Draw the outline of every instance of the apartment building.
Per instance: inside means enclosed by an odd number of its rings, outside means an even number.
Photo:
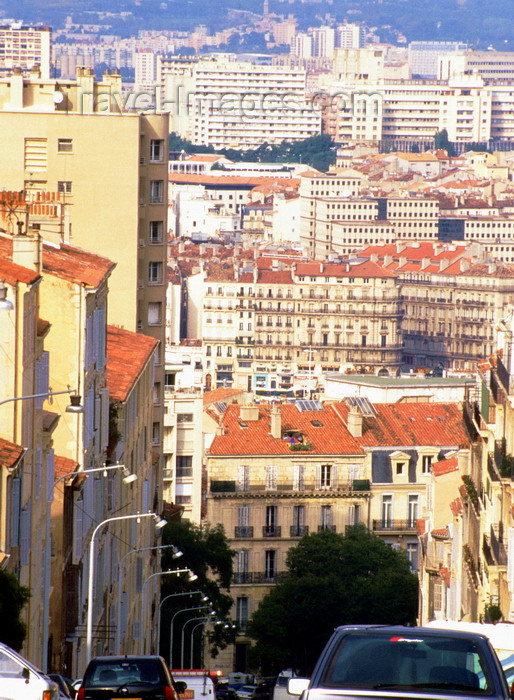
[[[359,258],[382,261],[386,269],[394,270],[398,277],[402,292],[403,319],[402,324],[403,358],[406,365],[435,368],[440,367],[473,371],[476,361],[491,355],[494,349],[494,324],[503,317],[514,299],[513,267],[496,262],[487,262],[479,245],[446,245],[429,242],[405,243],[372,247],[359,251]]]
[[[475,212],[471,213],[461,212],[457,209],[451,214],[440,217],[438,224],[438,238],[443,242],[473,242],[480,243],[488,253],[496,259],[509,265],[514,264],[514,218],[509,214],[491,213],[485,212],[481,213]]]
[[[234,653],[244,666],[249,641],[245,635],[248,621],[262,599],[285,573],[287,552],[304,535],[327,528],[342,534],[348,526],[362,523],[393,546],[403,548],[416,570],[418,561],[417,519],[426,514],[431,464],[460,448],[465,453],[469,448],[460,408],[455,404],[417,404],[375,405],[362,400],[328,405],[309,400],[298,401],[293,404],[228,405],[219,420],[219,428],[207,453],[208,489],[208,519],[212,522],[224,522],[231,546],[235,551],[235,579],[231,592],[235,600],[233,615],[240,628],[235,647],[219,654],[219,666],[226,673],[231,666]]]
[[[60,193],[64,213],[55,227],[41,226],[42,236],[56,242],[63,241],[106,256],[117,263],[110,281],[109,321],[154,337],[160,341],[155,369],[156,397],[156,422],[160,422],[163,403],[166,270],[168,115],[144,112],[145,104],[125,104],[121,94],[121,77],[116,74],[106,76],[102,82],[95,81],[92,69],[80,69],[75,80],[47,80],[35,76],[26,78],[18,71],[0,81],[0,143],[4,157],[0,166],[0,179],[4,187],[16,191],[25,191],[28,202],[49,193]]]
[[[491,614],[492,606],[500,610],[500,621],[512,622],[514,618],[514,595],[512,574],[513,551],[513,482],[512,409],[510,399],[512,386],[512,306],[496,327],[495,352],[477,366],[477,391],[470,393],[465,404],[465,420],[472,444],[472,458],[467,466],[449,461],[434,466],[432,490],[436,507],[424,523],[421,541],[422,622],[435,618],[444,620],[497,621]]]
[[[192,308],[198,309],[198,321],[205,352],[205,376],[210,378],[212,386],[230,386],[264,395],[291,395],[296,391],[307,394],[315,391],[323,373],[350,366],[377,373],[396,374],[401,364],[401,343],[399,336],[401,325],[400,294],[395,273],[385,270],[374,263],[346,264],[284,261],[261,258],[256,262],[209,264],[203,274],[196,276],[188,286]]]
[[[425,79],[438,77],[438,60],[441,55],[462,51],[467,49],[467,44],[461,42],[443,41],[414,41],[409,43],[408,50],[408,60],[412,77]]]
[[[0,75],[19,67],[25,74],[38,68],[43,79],[49,79],[52,60],[52,29],[47,26],[27,26],[20,23],[0,26]]]
[[[359,196],[364,177],[360,173],[349,170],[331,176],[323,175],[305,175],[300,188],[300,239],[308,255],[321,260],[326,259],[333,253],[346,255],[354,252],[357,248],[372,242],[381,243],[392,242],[396,239],[434,240],[438,233],[439,202],[435,197],[419,196],[401,196],[390,195],[386,197]]]
[[[161,57],[158,62],[159,108],[170,110],[170,131],[174,132],[196,144],[208,145],[218,148],[234,148],[238,149],[255,148],[263,143],[278,144],[285,140],[290,141],[301,140],[320,133],[321,123],[319,115],[307,101],[306,88],[306,74],[304,69],[262,65],[236,61],[234,56],[220,54],[212,57],[189,60]]]
[[[447,80],[459,74],[475,73],[481,76],[488,82],[508,81],[512,82],[514,78],[514,52],[500,51],[483,51],[469,50],[463,51],[459,50],[449,54],[438,56],[437,76],[438,80]]]

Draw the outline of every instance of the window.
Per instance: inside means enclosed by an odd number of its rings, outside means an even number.
[[[404,475],[405,466],[405,462],[397,462],[395,465],[395,474],[398,476]]]
[[[47,168],[47,139],[31,138],[26,138],[24,144],[25,148],[24,157],[24,163],[25,171],[32,173],[45,171]]]
[[[238,465],[238,470],[237,491],[249,491],[249,465]]]
[[[184,477],[192,477],[193,473],[192,456],[188,455],[178,455],[176,459],[176,474],[177,478]]]
[[[240,630],[245,631],[248,625],[248,612],[249,608],[248,603],[248,597],[243,596],[236,599],[236,622]]]
[[[193,413],[178,413],[177,416],[177,423],[192,423],[193,421]]]
[[[212,354],[212,347],[210,346],[206,346],[206,356],[210,357]]]
[[[332,470],[332,465],[325,464],[320,466],[320,488],[330,488],[331,484]]]
[[[149,302],[148,307],[148,325],[160,325],[162,322],[162,302]]]
[[[433,603],[434,611],[442,611],[442,581],[434,581],[433,594]]]
[[[321,506],[320,517],[320,530],[333,530],[333,510],[331,505],[325,505]]]
[[[161,388],[161,383],[159,382],[155,382],[153,386],[153,399],[154,405],[161,405],[162,403]]]
[[[222,355],[222,348],[221,346],[217,346],[216,349],[216,355],[217,357],[221,357]]]
[[[72,191],[72,182],[70,181],[58,181],[57,184],[57,191],[60,193],[70,194]]]
[[[265,489],[269,491],[270,490],[277,490],[277,469],[276,465],[267,465],[265,469],[266,469],[266,478]]]
[[[267,550],[265,553],[265,578],[269,580],[274,580],[276,573],[276,550]]]
[[[411,568],[414,572],[418,572],[418,543],[407,543],[407,556],[410,562]]]
[[[300,491],[304,489],[304,465],[294,465],[293,470],[293,491]]]
[[[249,550],[240,550],[236,552],[235,563],[235,583],[249,583]]]
[[[150,183],[150,203],[157,204],[163,203],[164,186],[164,182],[161,180],[151,180]]]
[[[156,261],[149,261],[148,275],[149,283],[154,284],[162,284],[162,268],[163,270],[162,262]]]
[[[150,244],[159,244],[163,242],[163,221],[149,221],[149,240]]]
[[[294,505],[293,508],[293,521],[291,531],[291,537],[300,537],[307,533],[305,526],[306,510],[304,505]]]
[[[278,507],[274,505],[270,506],[266,506],[265,521],[265,525],[264,534],[270,536],[279,536],[277,525]]]
[[[158,422],[153,422],[152,427],[152,444],[159,444],[160,440],[160,423]]]
[[[382,497],[381,511],[382,523],[381,523],[383,528],[392,528],[392,495],[388,494],[384,494]]]
[[[415,527],[418,518],[418,514],[419,496],[416,494],[409,494],[408,501],[408,527]]]
[[[433,457],[432,455],[423,455],[422,460],[422,474],[430,474]]]
[[[68,153],[73,152],[73,144],[72,139],[59,138],[58,141],[57,145],[57,149],[59,153]]]
[[[164,141],[162,140],[152,139],[150,142],[150,162],[163,162],[164,146]]]

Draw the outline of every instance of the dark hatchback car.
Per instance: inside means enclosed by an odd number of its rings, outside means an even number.
[[[179,690],[182,684],[174,682],[170,672],[163,658],[159,656],[104,656],[93,658],[87,666],[81,686],[77,694],[77,700],[125,700],[138,698],[142,700],[177,700]]]

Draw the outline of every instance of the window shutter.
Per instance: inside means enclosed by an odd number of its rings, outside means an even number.
[[[74,527],[73,550],[73,564],[79,564],[82,554],[83,528],[83,515],[84,499],[79,499],[75,502],[74,513]]]
[[[36,499],[39,500],[41,496],[42,484],[43,460],[43,452],[41,447],[37,447],[35,453],[35,458],[34,467],[35,471],[34,478],[34,494]]]
[[[109,436],[109,388],[104,388],[100,390],[100,398],[101,402],[100,413],[100,451],[104,452],[107,447]]]
[[[276,490],[277,486],[277,469],[276,465],[267,465],[266,468],[266,479],[265,490]]]
[[[13,477],[11,483],[11,534],[11,545],[15,547],[19,546],[20,526],[21,491],[21,481],[20,477]]]
[[[47,503],[51,503],[53,501],[54,493],[54,450],[50,449],[46,456],[46,497]]]
[[[23,566],[29,566],[30,539],[31,527],[31,499],[29,499],[26,506],[21,513],[21,519],[20,528],[21,532],[20,545],[20,564]]]

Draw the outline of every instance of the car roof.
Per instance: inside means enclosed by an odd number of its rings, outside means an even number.
[[[474,639],[479,638],[488,642],[487,636],[479,633],[460,630],[420,627],[411,627],[400,625],[344,625],[336,628],[335,632],[339,633],[353,631],[374,631],[394,634],[419,635],[436,637],[447,636],[464,639]]]
[[[98,661],[109,661],[116,662],[131,661],[154,660],[163,660],[161,656],[157,655],[123,655],[117,656],[108,655],[104,656],[97,656],[91,659],[90,663]]]

